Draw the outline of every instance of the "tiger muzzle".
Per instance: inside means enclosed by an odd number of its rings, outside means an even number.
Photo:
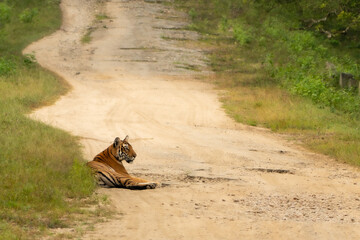
[[[135,157],[130,157],[132,158],[127,158],[125,159],[127,163],[132,164],[135,159]]]

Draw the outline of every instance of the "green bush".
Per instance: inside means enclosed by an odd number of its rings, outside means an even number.
[[[300,54],[305,51],[310,51],[315,50],[318,42],[311,32],[302,31],[294,32],[290,32],[289,30],[287,39],[288,41],[288,46],[290,49],[290,51],[296,54]]]
[[[233,36],[237,43],[241,46],[242,46],[251,42],[251,34],[246,29],[242,23],[236,23],[232,25],[233,31]]]
[[[0,59],[0,76],[8,76],[15,72],[16,68],[16,63],[14,61],[7,59],[3,57],[1,58]]]
[[[194,20],[197,16],[197,14],[194,8],[190,9],[188,13],[190,17]]]
[[[26,66],[30,66],[37,62],[36,58],[34,54],[24,54],[23,61]]]
[[[273,39],[275,38],[284,41],[288,38],[288,32],[286,31],[287,27],[286,28],[285,23],[274,17],[269,16],[266,18],[265,19],[262,27],[264,31],[263,34],[264,35],[268,38]]]
[[[31,8],[33,9],[28,8],[24,10],[23,11],[19,16],[20,21],[24,23],[31,23],[36,15],[38,14],[38,9],[36,8]]]
[[[0,27],[2,27],[3,23],[8,22],[9,22],[10,18],[11,9],[6,3],[2,2],[0,2]]]

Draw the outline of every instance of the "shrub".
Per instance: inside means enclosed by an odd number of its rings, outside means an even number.
[[[6,3],[0,2],[0,26],[1,28],[1,23],[8,22],[10,19],[10,15],[11,9]]]
[[[15,72],[16,68],[16,63],[8,59],[4,58],[0,58],[0,76],[7,76]]]
[[[38,12],[37,8],[34,8],[30,9],[28,8],[24,10],[19,16],[20,21],[24,23],[30,23],[32,22],[34,17],[38,14]]]
[[[251,42],[251,34],[247,31],[245,29],[244,25],[240,23],[236,23],[232,25],[233,29],[233,36],[237,43],[242,46]]]
[[[197,14],[195,9],[193,8],[191,9],[190,9],[188,13],[189,15],[192,19],[193,21],[197,16]]]
[[[24,54],[23,61],[26,66],[30,66],[37,62],[36,58],[34,54]]]

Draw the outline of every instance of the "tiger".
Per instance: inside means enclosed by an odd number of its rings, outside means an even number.
[[[123,188],[135,190],[148,189],[152,189],[156,188],[159,184],[155,182],[151,182],[143,179],[134,177],[129,174],[126,170],[122,162],[125,160],[128,163],[133,163],[137,155],[129,142],[129,136],[127,136],[122,140],[118,137],[116,137],[113,143],[106,149],[95,156],[93,160],[87,163],[87,164],[92,170],[99,185],[104,187],[119,188]]]

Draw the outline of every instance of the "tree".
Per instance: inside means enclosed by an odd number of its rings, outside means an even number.
[[[335,0],[325,1],[303,0],[298,2],[302,15],[301,17],[305,28],[310,28],[325,34],[329,38],[335,38],[344,36],[346,37],[353,38],[353,40],[357,40],[359,36],[360,28],[360,1],[356,0]]]

